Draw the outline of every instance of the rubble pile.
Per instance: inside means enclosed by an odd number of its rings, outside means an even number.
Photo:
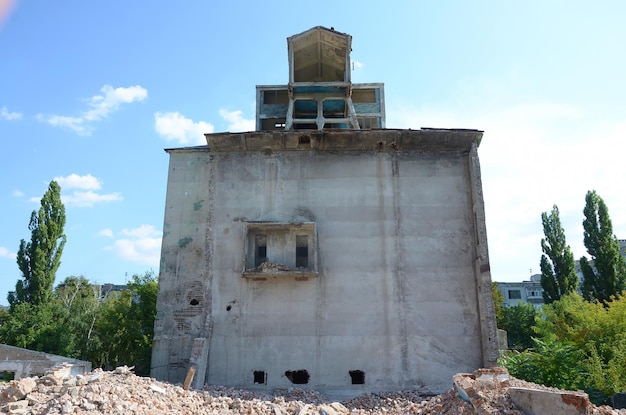
[[[335,402],[315,391],[296,389],[276,390],[272,395],[223,387],[209,387],[200,391],[186,390],[182,387],[135,375],[130,368],[124,366],[110,372],[99,370],[83,375],[74,376],[62,371],[54,371],[41,377],[25,378],[0,385],[0,414],[135,414],[139,415],[156,414],[249,414],[285,415],[396,414],[498,414],[521,415],[525,413],[512,402],[507,392],[509,387],[549,389],[500,374],[489,378],[483,372],[455,375],[453,388],[441,395],[426,397],[414,392],[402,392],[371,394],[364,394],[342,402]],[[606,407],[596,407],[590,404],[580,413],[593,415],[626,414],[626,410],[617,410]]]

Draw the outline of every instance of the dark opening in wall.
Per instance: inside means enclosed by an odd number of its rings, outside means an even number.
[[[294,384],[307,384],[309,380],[310,377],[307,370],[301,369],[303,370],[287,371],[285,372],[285,376]]]
[[[2,371],[0,371],[0,383],[4,382],[8,382],[12,380],[14,380],[15,374],[14,372]]]
[[[308,235],[296,235],[296,268],[308,268],[308,259],[309,255],[308,250]]]
[[[199,304],[199,300],[195,299],[193,299],[190,301],[190,305],[195,306]]]
[[[257,267],[263,263],[267,261],[267,237],[264,235],[257,235],[255,239],[255,267]]]
[[[266,384],[267,375],[266,375],[265,371],[255,371],[253,372],[254,380],[254,384]]]
[[[359,370],[352,370],[348,372],[351,378],[351,383],[354,384],[364,384],[365,382],[365,374],[363,371]]]

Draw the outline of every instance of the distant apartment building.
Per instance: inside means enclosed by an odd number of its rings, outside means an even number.
[[[544,304],[542,294],[542,290],[540,281],[541,277],[541,274],[535,274],[531,276],[529,281],[515,282],[496,282],[498,288],[503,295],[505,306],[514,306],[521,302],[526,302],[538,307]]]

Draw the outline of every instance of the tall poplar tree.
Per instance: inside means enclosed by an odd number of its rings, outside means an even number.
[[[583,220],[584,236],[584,244],[591,258],[591,262],[585,257],[580,258],[580,265],[583,275],[582,294],[586,300],[597,300],[604,303],[610,300],[612,296],[619,297],[625,288],[626,278],[626,265],[620,253],[620,244],[613,232],[611,220],[609,216],[608,209],[602,198],[594,191],[589,191],[586,196],[586,204],[584,210],[585,219]]]
[[[32,239],[28,242],[21,240],[17,256],[17,262],[23,278],[17,282],[15,291],[8,293],[8,300],[12,310],[17,305],[23,303],[29,303],[35,306],[49,302],[53,297],[53,286],[57,270],[60,265],[60,261],[63,249],[66,242],[66,237],[63,232],[66,220],[65,209],[60,196],[60,186],[56,181],[52,181],[42,199],[39,211],[32,211],[29,227]]]
[[[567,245],[564,231],[561,225],[558,207],[554,205],[550,214],[543,212],[541,216],[545,238],[541,239],[541,245],[543,253],[540,260],[541,276],[541,284],[543,291],[543,298],[545,303],[549,304],[560,299],[564,295],[576,290],[578,283],[578,279],[576,274],[574,257],[570,247]]]

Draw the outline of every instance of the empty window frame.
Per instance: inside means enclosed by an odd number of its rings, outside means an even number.
[[[278,269],[282,271],[307,272],[316,272],[316,253],[314,248],[316,243],[314,223],[248,222],[247,227],[247,237],[245,259],[245,272],[261,272],[265,269]]]

